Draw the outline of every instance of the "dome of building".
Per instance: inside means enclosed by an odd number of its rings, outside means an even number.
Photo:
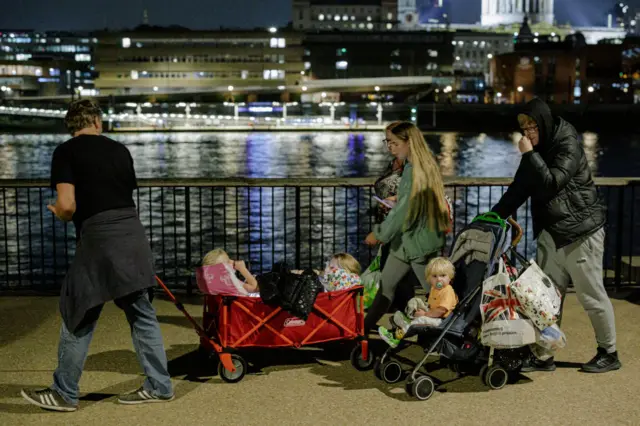
[[[546,23],[552,26],[554,19],[554,0],[482,0],[482,9],[481,22],[482,26],[490,27],[504,25],[510,25],[522,22],[526,16],[531,24]]]

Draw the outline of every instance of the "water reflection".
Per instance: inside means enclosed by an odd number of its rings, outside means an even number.
[[[371,225],[371,190],[367,188],[242,188],[143,188],[135,195],[141,218],[147,230],[161,273],[165,278],[190,276],[204,254],[215,247],[226,247],[231,256],[248,259],[257,271],[265,270],[275,261],[284,259],[305,266],[320,267],[335,251],[349,251],[367,265],[372,253],[362,242]],[[391,160],[380,132],[313,132],[255,133],[150,133],[113,135],[129,148],[134,158],[138,177],[204,177],[213,178],[236,177],[309,177],[379,176]],[[64,273],[68,260],[73,257],[75,244],[73,228],[55,221],[45,207],[52,192],[48,189],[4,189],[0,205],[3,215],[0,225],[0,280],[20,283],[27,271],[36,275],[42,284],[51,284]],[[512,177],[519,163],[518,134],[492,135],[469,135],[450,132],[425,135],[445,176]],[[64,135],[0,135],[0,178],[48,178],[51,155],[57,145],[68,138]],[[632,136],[625,137],[587,133],[580,136],[593,173],[608,176],[634,176],[640,169],[640,139]],[[501,187],[448,188],[448,193],[454,201],[456,232],[475,215],[490,209],[504,191]],[[526,205],[517,214],[528,235],[521,250],[533,256],[533,243]]]

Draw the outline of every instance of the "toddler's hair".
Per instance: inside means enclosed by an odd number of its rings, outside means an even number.
[[[431,260],[428,264],[426,268],[425,275],[427,279],[432,275],[447,275],[452,280],[455,275],[455,267],[449,259],[445,257],[438,257]]]
[[[225,261],[225,256],[228,260],[228,255],[223,249],[217,248],[205,254],[203,259],[202,266],[216,265]]]
[[[359,262],[351,255],[347,253],[337,253],[333,255],[332,259],[335,259],[341,268],[351,273],[355,274],[360,275],[361,271],[361,266]]]

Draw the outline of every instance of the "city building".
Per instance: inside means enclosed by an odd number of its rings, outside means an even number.
[[[526,15],[533,24],[544,23],[550,25],[554,25],[554,0],[482,0],[481,17],[481,25],[487,27],[516,24],[521,23]]]
[[[609,44],[587,45],[582,35],[578,34],[566,38],[563,43],[522,43],[514,52],[496,56],[492,59],[489,82],[492,88],[495,102],[523,103],[537,96],[551,103],[587,104],[592,103],[630,103],[634,100],[627,79],[622,77],[623,49],[621,44]]]
[[[311,78],[322,79],[380,77],[426,76],[451,75],[453,54],[452,32],[404,32],[400,31],[363,33],[357,32],[332,32],[310,33],[305,36],[305,71]]]
[[[488,78],[490,60],[495,56],[500,54],[512,52],[514,49],[514,35],[511,33],[503,33],[480,31],[459,30],[453,33],[453,39],[452,44],[454,47],[454,56],[453,69],[458,74],[476,74]]]
[[[315,30],[368,31],[394,30],[397,26],[398,18],[398,0],[292,0],[292,11],[293,29],[301,31]]]
[[[38,32],[30,30],[0,30],[0,85],[3,89],[0,97],[19,96],[33,96],[74,94],[81,92],[87,95],[93,94],[94,78],[93,60],[92,51],[99,40],[86,34],[75,34],[59,32]]]
[[[633,92],[634,103],[640,103],[640,37],[636,36],[630,36],[625,39],[622,45],[622,77],[628,81],[624,83],[629,85],[629,91]]]
[[[264,89],[285,90],[286,86],[299,84],[304,73],[302,35],[294,32],[281,31],[274,28],[254,31],[193,31],[182,28],[162,28],[142,26],[132,31],[102,33],[97,36],[100,42],[95,51],[96,70],[100,73],[95,83],[101,94],[175,93],[182,92],[231,92],[235,90]]]

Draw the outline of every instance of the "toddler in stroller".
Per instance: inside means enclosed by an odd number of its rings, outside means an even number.
[[[397,311],[390,320],[392,327],[392,331],[380,326],[379,331],[380,337],[392,347],[396,347],[400,340],[413,325],[420,325],[437,327],[451,314],[458,302],[458,298],[451,284],[455,274],[455,267],[447,258],[439,257],[431,260],[428,264],[425,271],[426,279],[431,287],[426,305],[422,299],[416,297],[409,300],[405,312]]]
[[[441,364],[447,365],[457,372],[480,373],[484,383],[495,389],[505,386],[510,376],[519,371],[523,361],[529,354],[529,348],[502,350],[493,350],[482,345],[478,337],[482,322],[480,307],[483,282],[492,275],[503,252],[503,248],[506,242],[509,227],[505,221],[491,214],[485,214],[477,217],[456,236],[449,258],[455,267],[456,274],[450,285],[460,299],[451,314],[442,319],[438,326],[411,325],[395,347],[387,349],[375,366],[375,375],[388,383],[396,383],[404,377],[403,367],[394,357],[396,353],[416,343],[409,340],[412,336],[417,336],[417,344],[424,348],[425,355],[414,367],[407,378],[405,389],[407,393],[421,400],[429,399],[434,393],[437,379],[430,376],[422,369],[428,358],[433,355],[440,357]],[[522,228],[513,220],[509,218],[509,225],[514,230],[511,248],[516,246],[522,235]]]

